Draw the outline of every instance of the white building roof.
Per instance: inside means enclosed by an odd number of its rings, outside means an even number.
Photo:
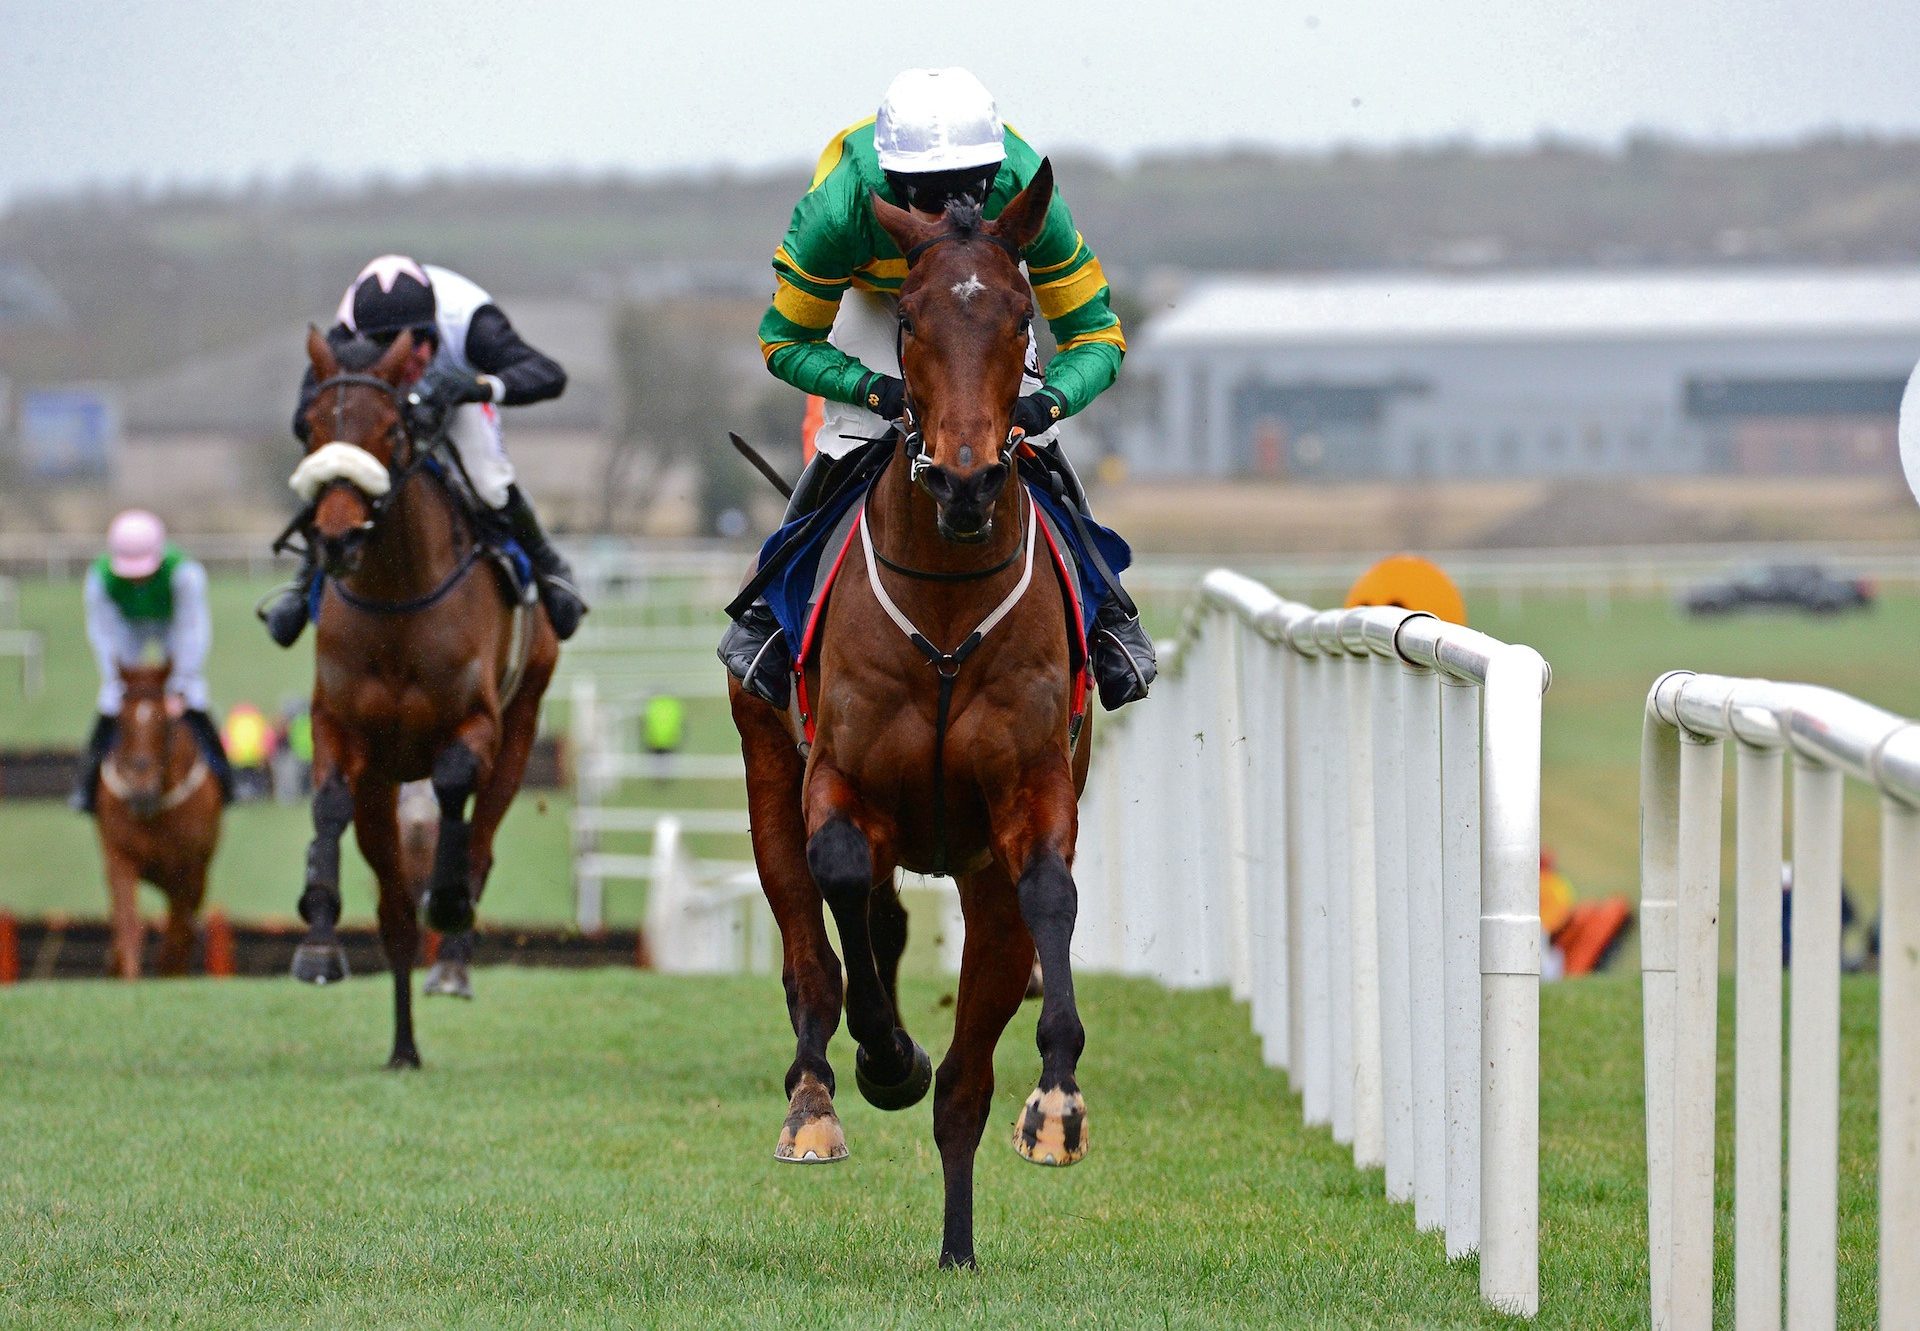
[[[1197,283],[1144,328],[1138,343],[1155,351],[1233,345],[1529,340],[1876,335],[1920,337],[1920,266],[1807,269],[1678,270],[1471,274],[1269,275],[1210,278]]]

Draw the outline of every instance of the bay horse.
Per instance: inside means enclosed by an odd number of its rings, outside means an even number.
[[[1072,1165],[1087,1151],[1086,1107],[1075,1077],[1084,1042],[1068,949],[1078,902],[1071,870],[1091,735],[1074,732],[1067,594],[1052,571],[1033,501],[1011,472],[1021,436],[1010,427],[1035,302],[1017,257],[1040,231],[1053,191],[1046,163],[993,222],[962,205],[936,221],[872,198],[874,215],[909,261],[897,311],[910,414],[872,488],[823,613],[824,646],[798,683],[813,715],[795,720],[732,684],[731,707],[746,761],[752,839],[760,879],[783,936],[783,978],[798,1049],[784,1081],[790,1104],[775,1152],[779,1160],[823,1163],[847,1156],[827,1048],[843,1010],[842,967],[827,934],[822,905],[832,912],[845,954],[844,999],[860,1092],[882,1110],[910,1107],[934,1084],[934,1128],[946,1193],[940,1266],[974,1266],[973,1166],[994,1090],[993,1050],[1026,993],[1036,951],[1047,978],[1037,1031],[1041,1075],[1013,1130],[1015,1150],[1034,1163]],[[895,989],[908,921],[893,882],[896,867],[956,877],[966,926],[952,1044],[938,1071],[902,1026]],[[813,737],[803,757],[800,732],[810,719]]]
[[[325,571],[316,629],[316,677],[312,705],[313,829],[299,911],[310,927],[292,963],[296,978],[324,984],[345,975],[344,953],[338,944],[340,840],[349,823],[379,885],[378,930],[394,983],[394,1040],[388,1068],[420,1067],[411,1011],[411,974],[419,948],[418,901],[409,881],[397,813],[397,790],[406,781],[430,779],[440,812],[426,902],[427,921],[445,936],[440,958],[464,963],[471,954],[474,913],[493,863],[492,840],[519,786],[536,729],[539,704],[558,660],[558,641],[537,602],[514,607],[502,594],[472,517],[455,497],[427,442],[410,434],[403,403],[413,338],[403,331],[388,348],[362,341],[336,349],[314,328],[306,346],[318,386],[308,412],[309,444],[294,484],[310,504],[301,521]]]
[[[140,976],[143,933],[137,892],[143,880],[158,888],[168,899],[168,912],[156,961],[157,973],[174,977],[187,973],[195,943],[194,919],[205,898],[208,870],[219,839],[223,806],[218,787],[190,730],[178,722],[179,704],[166,693],[171,664],[119,666],[124,695],[115,730],[115,744],[101,765],[96,824],[105,863],[112,927],[111,968],[122,979]]]

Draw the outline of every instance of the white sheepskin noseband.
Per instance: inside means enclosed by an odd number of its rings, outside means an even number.
[[[370,453],[354,444],[336,441],[328,443],[303,458],[291,476],[289,484],[303,503],[309,502],[327,485],[337,480],[345,480],[372,498],[384,496],[392,486],[387,467]]]

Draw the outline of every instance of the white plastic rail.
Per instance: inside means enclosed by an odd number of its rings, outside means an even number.
[[[1713,1313],[1714,1142],[1724,740],[1736,747],[1734,1175],[1734,1316],[1741,1329],[1781,1326],[1782,944],[1783,754],[1793,755],[1791,1084],[1786,1149],[1786,1324],[1795,1328],[1833,1327],[1837,1316],[1837,1253],[1842,785],[1848,775],[1874,786],[1881,796],[1880,1326],[1920,1326],[1920,986],[1920,725],[1826,688],[1680,672],[1659,678],[1648,696],[1642,755],[1642,913],[1651,1312],[1655,1328],[1708,1327]]]
[[[1387,608],[1314,611],[1228,570],[1206,575],[1192,632],[1147,702],[1102,722],[1105,735],[1081,809],[1075,954],[1089,967],[1152,976],[1171,986],[1227,985],[1248,1001],[1267,1062],[1287,1069],[1309,1123],[1327,1124],[1362,1167],[1384,1164],[1388,1197],[1412,1203],[1417,1227],[1443,1230],[1449,1257],[1479,1252],[1482,1297],[1493,1306],[1530,1316],[1538,1310],[1538,883],[1541,696],[1550,676],[1540,654],[1422,614]]]

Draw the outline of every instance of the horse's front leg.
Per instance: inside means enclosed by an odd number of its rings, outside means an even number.
[[[875,834],[879,821],[868,814],[855,788],[827,761],[817,759],[807,785],[806,818],[810,831],[805,856],[814,881],[835,918],[845,958],[847,1026],[858,1043],[855,1062],[856,1081],[864,1097],[878,1108],[894,1110],[907,1108],[924,1098],[932,1079],[931,1059],[901,1026],[893,998],[881,975],[870,930],[869,908],[878,883],[885,879],[890,892],[893,869],[889,837]]]
[[[346,957],[335,931],[343,911],[340,890],[340,840],[353,818],[354,803],[345,735],[323,706],[316,705],[312,711],[313,791],[311,807],[314,836],[308,848],[304,889],[298,904],[299,915],[308,923],[308,932],[296,949],[291,967],[294,978],[308,983],[325,984],[343,980],[347,974]]]
[[[418,955],[420,932],[414,897],[405,875],[397,815],[397,789],[391,784],[363,778],[356,792],[354,823],[359,847],[378,880],[378,922],[381,941],[391,972],[394,991],[394,1036],[387,1069],[419,1069],[421,1062],[415,1039],[411,1002],[411,973]]]
[[[1045,982],[1036,1040],[1043,1064],[1037,1087],[1027,1100],[1014,1129],[1014,1147],[1020,1155],[1035,1164],[1065,1166],[1081,1161],[1088,1149],[1086,1106],[1075,1078],[1086,1035],[1077,1010],[1069,946],[1077,914],[1077,889],[1069,869],[1077,832],[1077,807],[1070,771],[1063,760],[1012,789],[994,812],[995,858],[1016,881],[1020,913],[1032,937]]]
[[[440,812],[438,836],[426,905],[427,922],[443,934],[458,934],[473,927],[475,903],[471,878],[471,827],[467,818],[467,802],[490,775],[500,739],[497,719],[483,713],[469,718],[457,730],[455,739],[439,752],[432,771],[432,783]]]

